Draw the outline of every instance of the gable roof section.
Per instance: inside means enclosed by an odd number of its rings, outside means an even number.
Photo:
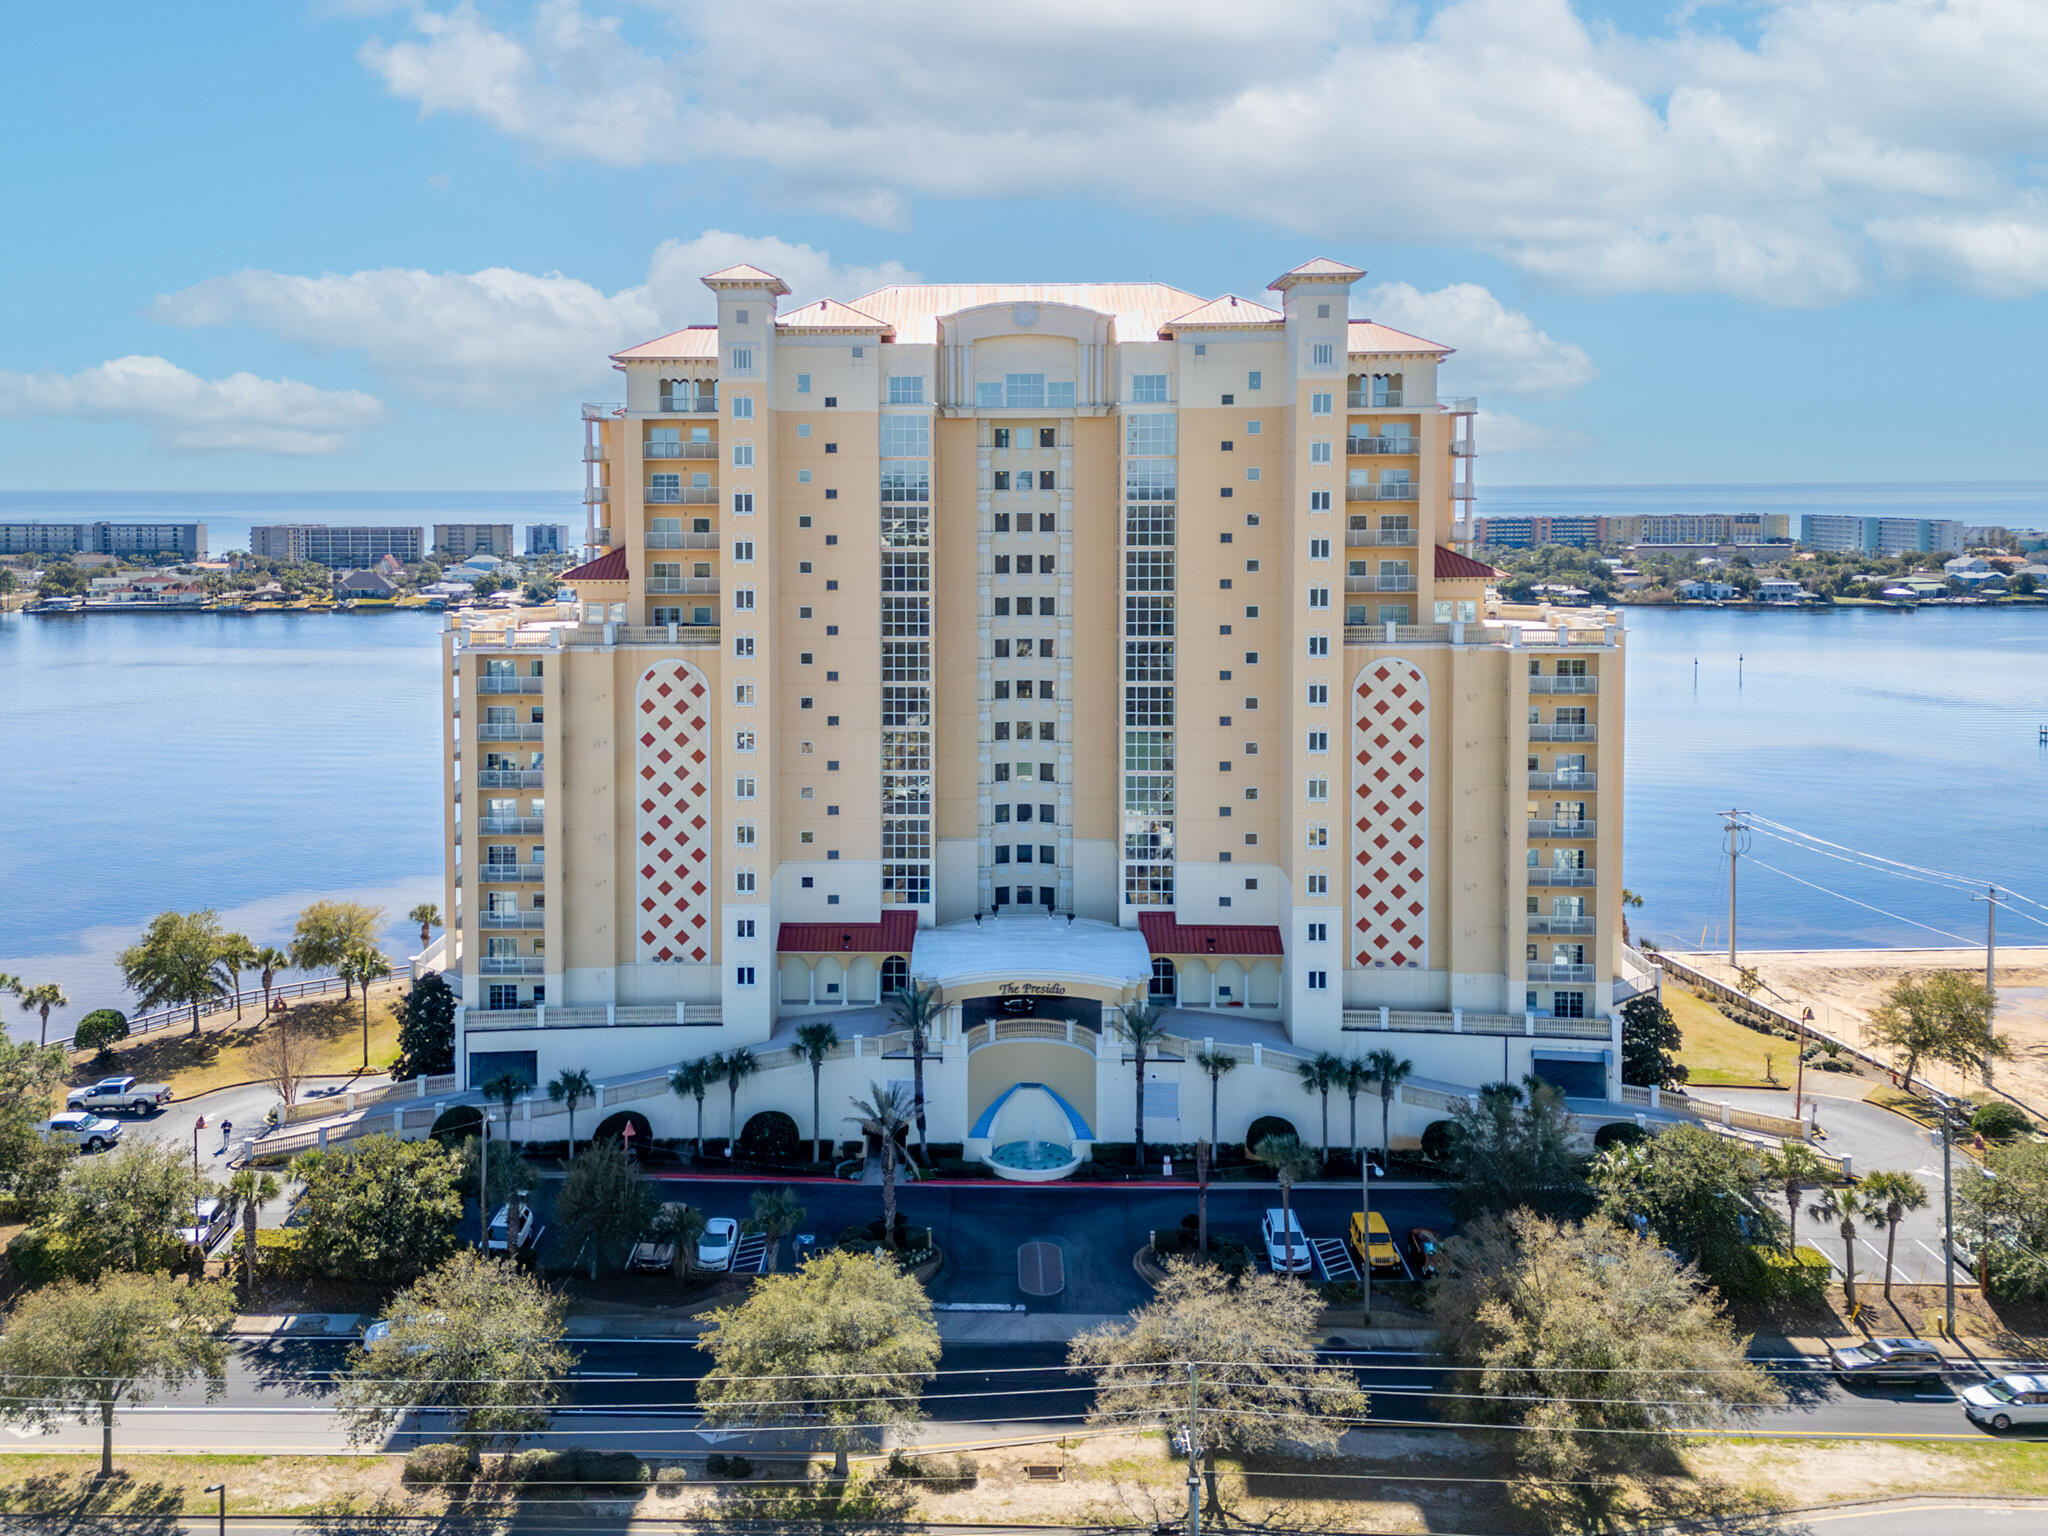
[[[1226,294],[1162,325],[1159,334],[1167,337],[1182,329],[1280,325],[1284,323],[1284,315],[1279,311],[1233,294]]]
[[[1282,955],[1284,950],[1281,932],[1277,926],[1239,925],[1180,925],[1173,913],[1148,911],[1139,914],[1139,926],[1152,955],[1211,954],[1234,956]]]
[[[787,295],[792,291],[783,280],[753,265],[741,263],[704,276],[701,280],[705,285],[764,286],[778,295]]]
[[[1354,282],[1366,275],[1364,270],[1326,258],[1319,257],[1293,268],[1268,284],[1269,290],[1285,291],[1300,282],[1333,281]]]
[[[1203,296],[1158,283],[966,283],[893,285],[857,297],[850,306],[889,325],[896,333],[894,339],[901,344],[935,344],[940,319],[960,311],[997,303],[1039,303],[1068,305],[1113,316],[1119,340],[1153,340],[1166,322],[1204,304]]]
[[[918,917],[914,908],[885,909],[878,923],[817,923],[783,922],[778,929],[777,950],[784,953],[894,953],[909,958],[916,935]]]
[[[1454,348],[1418,337],[1370,320],[1352,320],[1348,327],[1348,349],[1350,353],[1426,353],[1447,356],[1454,352]]]
[[[1436,546],[1434,552],[1434,577],[1439,580],[1476,579],[1493,579],[1503,576],[1504,572],[1488,564],[1442,546]]]
[[[821,299],[778,317],[776,324],[777,330],[837,330],[881,333],[885,338],[893,334],[893,328],[888,323],[833,299]]]
[[[610,355],[614,361],[639,360],[714,360],[718,357],[717,328],[713,324],[688,327]]]
[[[567,583],[624,582],[629,579],[626,551],[622,546],[611,550],[594,560],[565,571],[559,579]]]

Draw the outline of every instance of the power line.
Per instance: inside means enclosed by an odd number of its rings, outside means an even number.
[[[1752,855],[1751,863],[1757,867],[1780,875],[1797,883],[1899,922],[1953,939],[1966,946],[1974,947],[1975,941],[1942,929],[1900,915],[1782,870],[1768,864]]]

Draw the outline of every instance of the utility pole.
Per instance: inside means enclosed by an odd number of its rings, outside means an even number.
[[[1740,810],[1732,809],[1724,814],[1724,845],[1729,861],[1728,918],[1728,963],[1732,969],[1738,967],[1737,950],[1737,865],[1741,854],[1747,852],[1750,845],[1750,834]]]
[[[1945,1283],[1946,1326],[1948,1337],[1955,1338],[1955,1325],[1954,1231],[1951,1146],[1954,1126],[1954,1116],[1948,1097],[1937,1092],[1936,1103],[1940,1106],[1942,1122],[1944,1226],[1943,1237],[1943,1256]]]
[[[1198,1366],[1193,1360],[1188,1363],[1189,1384],[1189,1401],[1187,1439],[1187,1474],[1188,1504],[1186,1524],[1186,1536],[1200,1536],[1201,1492],[1198,1468],[1200,1449],[1198,1434],[1198,1401],[1199,1391]]]
[[[1987,928],[1984,984],[1987,990],[1995,990],[1996,910],[2005,899],[1994,884],[1988,885],[1985,895],[1973,896],[1972,900],[1984,902],[1986,906]]]

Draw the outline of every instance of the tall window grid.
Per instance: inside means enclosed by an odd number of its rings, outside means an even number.
[[[923,411],[884,414],[880,432],[880,519],[885,683],[882,731],[882,898],[885,905],[928,905],[932,900],[932,818],[933,760],[931,718],[931,416]]]
[[[1122,856],[1125,904],[1170,907],[1174,901],[1174,760],[1177,550],[1177,419],[1171,411],[1126,411],[1124,418],[1124,487],[1122,523]],[[1165,400],[1165,390],[1133,387],[1133,401]]]

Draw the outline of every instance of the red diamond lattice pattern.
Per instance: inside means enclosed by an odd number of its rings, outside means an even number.
[[[710,692],[701,674],[681,662],[663,662],[644,672],[636,693],[636,918],[641,962],[702,963],[710,958],[711,871],[708,815]]]
[[[1353,699],[1353,801],[1352,934],[1353,963],[1359,966],[1427,967],[1428,961],[1428,693],[1426,681],[1411,663],[1391,659],[1373,662],[1360,677]]]

